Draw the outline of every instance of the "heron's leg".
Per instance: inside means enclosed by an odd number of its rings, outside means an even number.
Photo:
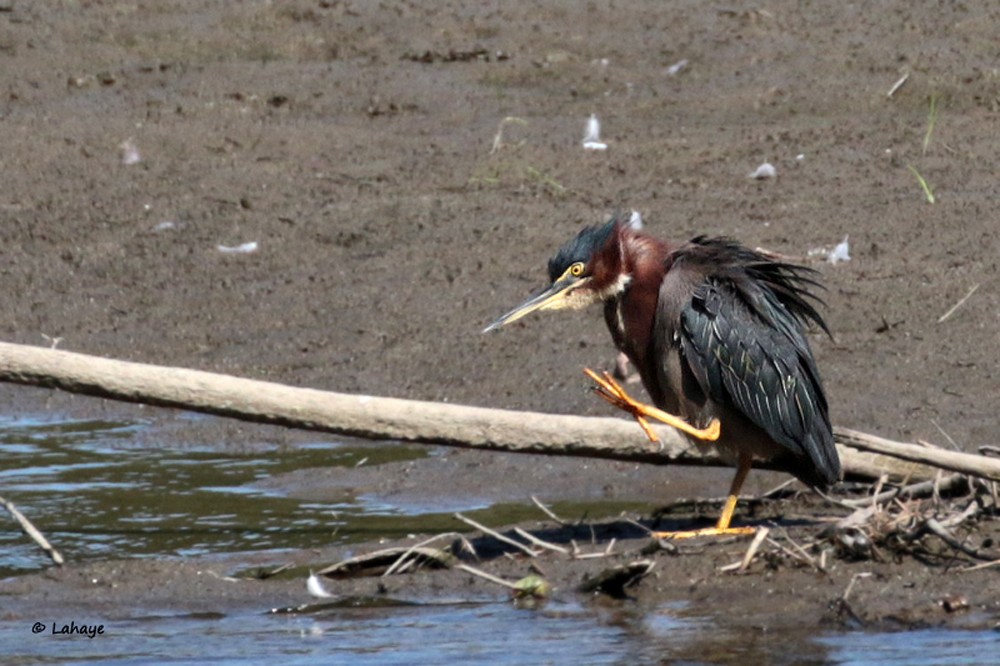
[[[703,536],[737,536],[754,534],[756,530],[752,527],[734,527],[730,526],[741,488],[751,468],[751,455],[740,453],[737,470],[731,484],[728,497],[716,526],[717,527],[675,532],[654,532],[653,534],[656,538],[667,539],[679,539]]]
[[[649,439],[653,442],[659,441],[647,423],[646,418],[653,418],[673,427],[691,436],[704,441],[715,441],[719,438],[721,426],[719,420],[715,419],[704,429],[696,428],[677,416],[670,414],[651,405],[640,403],[630,396],[626,392],[607,372],[603,372],[603,377],[586,367],[585,372],[597,385],[594,389],[599,395],[613,405],[632,414],[637,420]]]

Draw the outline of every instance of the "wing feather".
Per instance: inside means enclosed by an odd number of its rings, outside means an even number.
[[[841,471],[833,440],[826,398],[814,359],[803,329],[802,320],[813,320],[826,329],[818,313],[805,299],[811,295],[805,288],[815,283],[794,273],[796,267],[770,262],[763,256],[730,243],[702,239],[702,245],[722,242],[720,253],[729,250],[728,263],[702,263],[702,270],[685,270],[691,296],[679,304],[664,306],[663,299],[677,296],[675,283],[672,294],[661,293],[661,307],[669,307],[676,322],[681,355],[706,396],[719,405],[734,407],[794,457],[811,460],[814,472],[803,472],[804,480],[821,485],[835,482]],[[725,270],[711,270],[721,264]]]

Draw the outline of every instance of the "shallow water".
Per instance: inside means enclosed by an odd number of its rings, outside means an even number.
[[[532,611],[497,602],[410,604],[374,607],[330,606],[307,613],[258,613],[181,615],[157,612],[104,622],[104,634],[95,637],[54,635],[50,620],[36,636],[25,621],[0,621],[0,641],[7,663],[30,664],[110,663],[239,664],[281,660],[286,666],[337,663],[366,664],[462,663],[701,664],[989,664],[1000,652],[1000,633],[930,630],[889,633],[830,633],[822,636],[721,631],[710,618],[692,617],[678,604],[643,613],[628,605],[592,606],[556,599]],[[517,509],[443,499],[440,506],[398,507],[373,496],[345,496],[338,502],[311,502],[290,498],[258,484],[267,476],[303,468],[376,464],[428,455],[426,448],[382,445],[371,447],[332,441],[222,452],[206,446],[159,447],[151,425],[136,421],[54,420],[48,417],[0,420],[0,494],[19,506],[70,559],[200,555],[223,552],[301,548],[372,538],[373,534],[395,537],[440,522],[442,531],[454,509],[519,520]],[[0,531],[0,575],[13,575],[49,566],[36,547],[15,528]]]
[[[224,446],[164,444],[150,425],[142,422],[23,418],[0,420],[0,495],[13,502],[70,561],[147,556],[197,556],[234,552],[298,549],[405,536],[413,532],[443,532],[455,529],[454,511],[498,523],[511,523],[540,515],[534,506],[495,504],[481,498],[444,496],[399,504],[371,493],[335,492],[336,500],[318,501],[293,498],[263,482],[271,476],[312,468],[370,466],[436,455],[429,447],[333,440],[279,445],[260,443],[233,450]],[[44,569],[50,560],[26,537],[16,530],[0,531],[0,576]],[[553,506],[572,511],[567,515],[611,515],[636,503],[578,502]],[[193,414],[182,417],[202,422],[214,418]]]
[[[224,452],[206,447],[165,448],[158,446],[144,422],[54,421],[23,419],[0,421],[0,457],[5,463],[0,475],[0,493],[19,507],[69,560],[156,555],[192,556],[235,551],[318,546],[349,539],[358,531],[351,529],[363,515],[366,527],[392,536],[407,533],[406,510],[370,499],[345,496],[341,502],[314,502],[292,499],[253,484],[259,480],[288,471],[312,467],[349,466],[412,459],[428,454],[417,447],[354,447],[331,441],[284,447],[262,445],[243,452]],[[48,565],[38,548],[16,531],[0,532],[0,575],[38,569]]]
[[[369,608],[342,608],[306,615],[247,614],[221,615],[151,615],[109,622],[97,637],[51,635],[51,626],[34,636],[24,622],[0,622],[0,643],[5,649],[5,664],[64,664],[87,663],[141,664],[150,663],[235,665],[281,661],[285,666],[328,664],[628,664],[734,664],[880,666],[951,666],[995,664],[1000,634],[934,629],[893,633],[846,633],[818,636],[722,631],[706,619],[685,617],[681,606],[669,606],[648,615],[588,608],[572,603],[551,602],[535,610],[517,609],[508,603],[458,603]]]

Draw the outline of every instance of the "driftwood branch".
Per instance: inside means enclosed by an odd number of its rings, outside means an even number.
[[[656,464],[724,465],[715,447],[693,445],[673,429],[664,426],[655,429],[663,444],[658,448],[647,441],[635,423],[622,418],[599,418],[535,413],[327,392],[204,372],[114,360],[70,352],[0,342],[0,381],[60,389],[69,392],[130,402],[177,408],[249,421],[379,440],[394,440],[497,451],[600,458]],[[846,474],[855,478],[930,479],[941,468],[1000,481],[1000,460],[885,440],[853,431],[837,429],[838,447]]]

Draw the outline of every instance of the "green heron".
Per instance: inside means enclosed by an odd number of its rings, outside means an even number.
[[[548,262],[550,286],[490,324],[488,332],[538,310],[575,309],[601,302],[613,341],[634,365],[655,407],[634,400],[609,376],[586,370],[602,397],[635,417],[654,441],[645,419],[654,418],[677,428],[696,441],[717,443],[725,458],[736,463],[737,470],[716,528],[657,534],[660,538],[753,533],[753,528],[730,527],[739,492],[755,458],[766,460],[811,486],[823,488],[838,481],[841,473],[822,382],[802,326],[811,323],[830,333],[814,304],[815,271],[747,248],[730,239],[699,236],[681,245],[669,244],[638,230],[623,218],[613,217],[607,224],[585,228]]]

